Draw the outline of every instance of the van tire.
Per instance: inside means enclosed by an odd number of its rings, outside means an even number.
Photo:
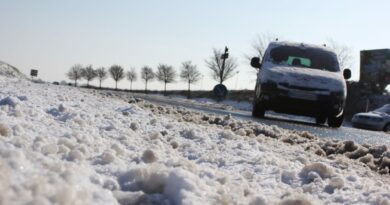
[[[325,124],[327,118],[325,117],[319,116],[321,117],[316,117],[315,120],[316,124],[321,125]]]
[[[337,128],[341,126],[344,118],[344,114],[343,114],[338,117],[336,117],[332,116],[328,117],[328,123],[329,127]]]
[[[388,123],[384,126],[383,131],[385,132],[389,132],[390,130],[390,123]]]
[[[265,110],[264,106],[261,102],[258,102],[254,103],[252,111],[252,116],[258,118],[263,118],[265,114]]]

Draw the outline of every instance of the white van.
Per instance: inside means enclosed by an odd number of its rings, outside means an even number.
[[[343,112],[347,93],[345,79],[351,78],[351,72],[348,68],[341,72],[336,54],[331,50],[324,46],[318,46],[300,43],[282,42],[271,42],[268,47],[261,63],[257,57],[252,58],[251,63],[252,66],[259,69],[256,84],[252,115],[256,117],[264,117],[265,111],[272,110],[276,112],[314,117],[317,124],[323,124],[328,120],[329,127],[340,127],[343,121],[344,116]]]

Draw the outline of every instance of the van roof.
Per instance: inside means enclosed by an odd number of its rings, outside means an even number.
[[[269,43],[269,48],[272,48],[282,46],[288,46],[304,48],[313,48],[321,50],[328,52],[335,53],[334,50],[328,47],[324,46],[314,45],[316,44],[301,43],[285,41],[274,41]]]

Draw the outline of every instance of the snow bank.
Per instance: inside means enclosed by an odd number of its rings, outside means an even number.
[[[18,69],[4,62],[0,61],[0,76],[4,76],[8,78],[16,78],[27,79],[25,75],[21,73]]]
[[[39,84],[2,78],[0,82],[0,150],[0,204],[165,204],[169,205],[190,204],[385,204],[389,202],[389,175],[380,175],[380,170],[388,169],[390,154],[384,146],[359,145],[349,142],[324,142],[309,133],[301,133],[282,129],[278,127],[236,120],[230,116],[214,116],[189,111],[181,108],[166,106],[160,106],[140,101],[128,102],[114,98],[115,92],[107,96],[93,90],[86,90],[65,86]],[[317,149],[326,153],[321,156],[315,154]]]

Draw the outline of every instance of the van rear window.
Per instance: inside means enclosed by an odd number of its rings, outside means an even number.
[[[302,66],[306,67],[310,67],[311,65],[311,60],[307,58],[305,58],[294,56],[289,56],[287,61],[285,62],[289,65],[292,66],[293,64],[293,62],[297,62],[297,60],[299,60],[301,65]]]

